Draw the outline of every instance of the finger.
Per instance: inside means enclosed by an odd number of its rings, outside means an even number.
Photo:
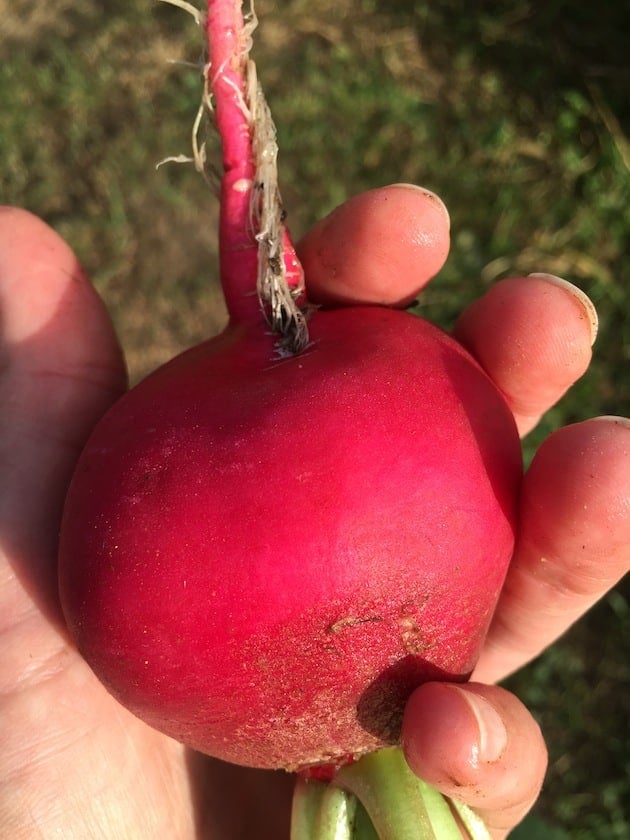
[[[565,281],[549,275],[536,274],[525,277],[508,278],[497,283],[481,298],[468,307],[459,318],[454,329],[454,335],[478,360],[505,396],[514,413],[520,431],[523,435],[534,427],[542,414],[546,412],[587,369],[591,358],[591,348],[597,334],[597,316],[592,303],[583,292]]]
[[[408,305],[444,264],[449,251],[449,215],[442,201],[430,191],[409,185],[394,185],[369,191],[351,198],[314,226],[299,244],[298,251],[305,273],[309,298],[315,303],[326,305],[374,303],[402,307]]]
[[[427,683],[416,690],[408,702],[403,721],[402,738],[403,748],[410,767],[417,775],[452,799],[463,802],[479,813],[494,838],[502,838],[526,815],[539,795],[547,764],[547,753],[539,727],[521,702],[502,688],[474,683],[459,685],[444,683]]]
[[[519,542],[474,676],[487,683],[502,678],[536,656],[563,633],[615,584],[630,568],[630,421],[622,418],[599,418],[562,428],[550,436],[540,448],[524,478],[521,507],[521,522]]]
[[[79,267],[75,256],[64,242],[40,220],[25,211],[8,207],[0,208],[0,455],[0,567],[12,582],[3,590],[5,603],[15,611],[24,606],[26,593],[37,596],[46,608],[56,611],[55,553],[59,518],[65,492],[77,454],[98,417],[125,386],[125,373],[121,354],[105,309]]]

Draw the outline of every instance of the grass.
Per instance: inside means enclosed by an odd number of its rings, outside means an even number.
[[[350,194],[376,185],[403,180],[421,183],[443,195],[451,211],[454,242],[448,264],[418,305],[422,313],[448,327],[460,308],[505,274],[544,269],[581,285],[598,306],[601,328],[592,369],[553,410],[526,444],[528,457],[553,427],[598,413],[630,413],[630,351],[628,225],[630,174],[627,38],[630,10],[615,0],[601,0],[596,6],[552,0],[540,7],[525,0],[478,2],[473,17],[462,0],[421,5],[407,0],[287,0],[282,4],[257,0],[261,22],[255,53],[279,129],[283,190],[292,228],[298,233]],[[101,3],[61,0],[52,7],[23,0],[1,0],[0,82],[2,201],[27,207],[42,216],[70,241],[110,307],[128,354],[133,381],[185,347],[219,330],[225,317],[216,283],[216,202],[189,166],[154,167],[165,156],[187,152],[200,93],[198,73],[166,59],[199,59],[199,32],[183,12],[149,0],[108,0],[106,16]],[[579,840],[621,840],[629,835],[630,784],[627,717],[622,698],[629,679],[630,590],[622,584],[549,652],[509,682],[543,723],[550,750],[550,772],[528,836],[542,837],[545,825]]]

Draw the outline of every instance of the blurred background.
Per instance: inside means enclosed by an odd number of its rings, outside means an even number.
[[[452,222],[452,250],[447,265],[420,300],[417,311],[448,328],[461,308],[501,277],[516,272],[546,271],[565,277],[586,291],[598,307],[601,327],[592,368],[525,442],[526,460],[554,427],[593,415],[630,413],[630,256],[630,64],[627,59],[630,5],[611,0],[590,4],[571,1],[479,0],[474,6],[461,0],[436,0],[428,4],[402,0],[256,0],[260,22],[254,54],[279,129],[281,185],[294,236],[356,191],[393,182],[412,181],[438,192],[449,206]],[[217,332],[226,319],[216,281],[216,200],[190,165],[156,163],[171,155],[190,154],[192,127],[200,98],[201,33],[190,16],[155,0],[0,0],[0,202],[24,206],[44,218],[71,244],[109,306],[128,357],[132,382],[179,351]],[[625,840],[630,836],[630,762],[627,695],[630,678],[630,589],[626,582],[615,590],[555,647],[508,682],[541,721],[549,746],[551,767],[537,810],[513,837]]]

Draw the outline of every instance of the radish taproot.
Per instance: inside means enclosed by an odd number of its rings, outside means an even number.
[[[442,330],[409,313],[373,306],[311,311],[299,264],[285,228],[277,190],[273,127],[247,54],[253,21],[244,24],[240,1],[211,0],[204,16],[211,60],[205,71],[224,151],[220,233],[221,279],[231,320],[223,333],[166,364],[125,395],[98,424],[80,457],[64,508],[59,557],[60,592],[66,620],[82,654],[111,693],[144,721],[193,748],[234,763],[302,772],[293,837],[327,837],[321,827],[308,834],[302,825],[315,797],[307,776],[330,777],[362,797],[359,773],[374,774],[380,749],[398,743],[405,700],[417,685],[429,679],[466,680],[474,666],[513,551],[521,459],[516,426],[504,399],[474,360]],[[402,817],[399,829],[383,827],[369,802],[364,802],[381,837],[431,837],[429,832],[406,834],[411,816]],[[384,748],[385,768],[401,762]]]

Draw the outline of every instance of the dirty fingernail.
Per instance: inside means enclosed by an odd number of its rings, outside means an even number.
[[[591,422],[596,421],[604,422],[609,424],[618,426],[622,428],[630,429],[630,418],[622,416],[612,415],[603,415],[591,418]]]
[[[446,219],[450,228],[450,214],[445,204],[439,196],[432,191],[414,184],[404,183],[398,183],[393,185],[394,187],[412,190],[420,192],[432,202],[433,202]]]
[[[591,347],[597,338],[599,324],[596,310],[594,305],[588,296],[578,287],[566,280],[557,276],[548,273],[536,272],[528,275],[529,277],[544,280],[562,288],[574,297],[581,305],[584,310],[589,326],[591,337]]]

